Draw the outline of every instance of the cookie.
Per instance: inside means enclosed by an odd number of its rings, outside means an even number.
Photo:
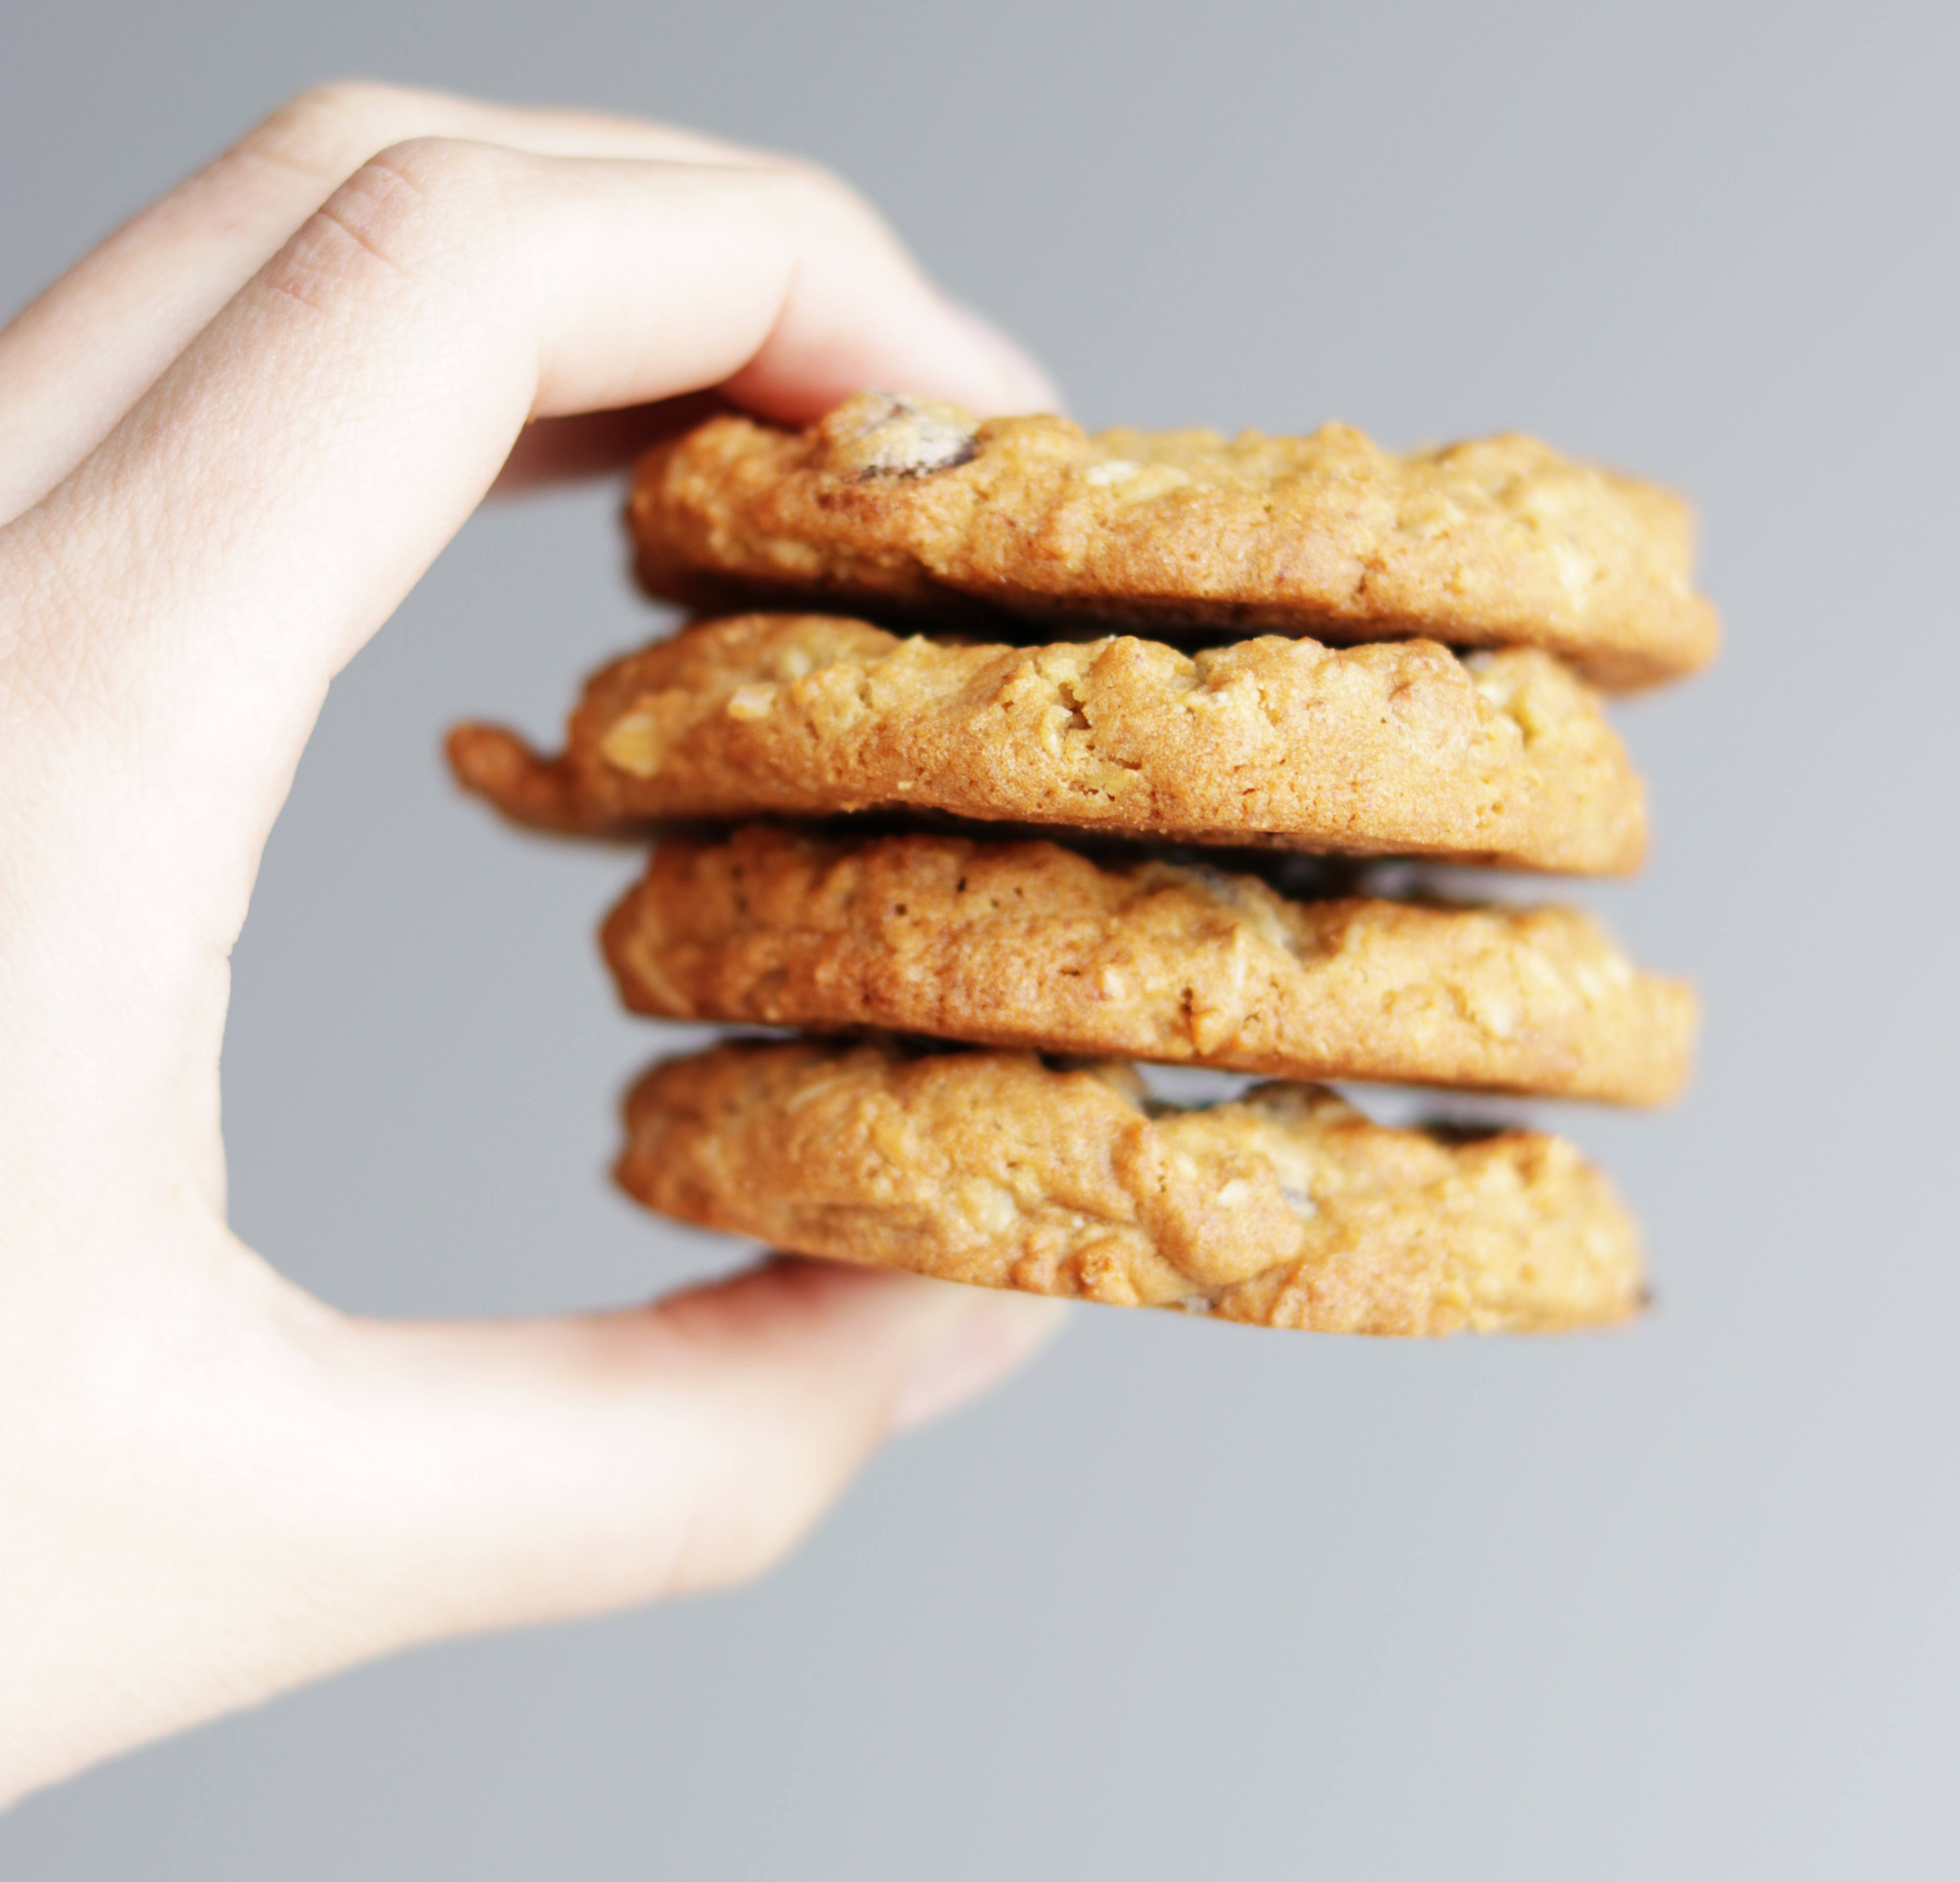
[[[1363,854],[1411,854],[1545,869],[1618,874],[1637,867],[1646,841],[1643,788],[1592,693],[1549,655],[1526,649],[1467,657],[1421,640],[1332,650],[1311,641],[1267,636],[1189,655],[1130,636],[1032,648],[948,645],[828,616],[746,616],[698,626],[609,666],[589,683],[561,759],[542,761],[511,733],[467,725],[451,735],[450,756],[460,779],[519,821],[569,831],[625,832],[653,820],[829,814],[871,808],[931,809],[972,820],[1081,827],[1109,835]]]
[[[1513,435],[1398,456],[1335,424],[1303,439],[1115,430],[1092,436],[1052,416],[989,419],[928,400],[867,392],[802,432],[723,416],[649,453],[638,470],[630,512],[644,582],[654,592],[714,607],[797,594],[928,610],[963,597],[1034,616],[1293,632],[1344,643],[1415,635],[1460,646],[1532,646],[1560,654],[1598,685],[1637,687],[1688,673],[1711,658],[1719,633],[1714,610],[1691,591],[1692,527],[1685,505],[1655,486],[1570,462],[1538,441]]]
[[[1270,1085],[1209,1109],[1181,1110],[1150,1102],[1133,1068],[1119,1062],[1058,1070],[1030,1053],[983,1051],[911,1054],[888,1044],[737,1042],[657,1068],[628,1097],[626,1150],[615,1173],[628,1193],[657,1212],[797,1251],[998,1288],[1211,1313],[1230,1320],[1327,1331],[1411,1336],[1475,1330],[1548,1330],[1615,1321],[1634,1312],[1643,1298],[1635,1229],[1603,1178],[1560,1139],[1517,1131],[1473,1140],[1378,1126],[1332,1094],[1310,1086]]]
[[[1360,896],[1290,900],[1255,876],[1160,860],[1099,861],[1047,842],[996,842],[932,833],[844,841],[757,825],[720,842],[668,841],[604,925],[602,944],[624,1002],[643,1014],[825,1030],[869,1029],[1080,1056],[1137,1057],[1292,1079],[1421,1082],[1643,1103],[1673,1097],[1686,1076],[1696,1007],[1686,984],[1638,971],[1586,914],[1562,909],[1443,908]]]

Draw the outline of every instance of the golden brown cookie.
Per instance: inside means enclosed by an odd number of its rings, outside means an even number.
[[[1477,1330],[1551,1330],[1625,1318],[1643,1298],[1635,1228],[1603,1178],[1561,1139],[1516,1131],[1472,1141],[1376,1126],[1331,1094],[1310,1086],[1268,1085],[1211,1109],[1182,1110],[1152,1103],[1127,1065],[1054,1070],[1032,1054],[988,1051],[908,1054],[890,1045],[738,1043],[657,1068],[627,1100],[628,1146],[616,1172],[627,1191],[656,1211],[803,1253],[910,1270],[970,1284],[1214,1313],[1227,1320],[1326,1331],[1417,1336]]]
[[[1444,908],[1365,897],[1290,900],[1255,877],[1161,861],[1099,861],[1046,842],[996,842],[934,834],[842,840],[756,825],[721,842],[667,842],[604,926],[603,948],[625,1005],[648,1015],[826,1030],[870,1029],[1080,1056],[1139,1057],[1293,1079],[1418,1081],[1642,1103],[1670,1098],[1684,1081],[1696,1017],[1687,985],[1637,970],[1590,918],[1573,909]]]
[[[1114,430],[1089,437],[1065,419],[1032,416],[979,421],[959,407],[867,392],[805,431],[788,431],[740,416],[720,416],[648,454],[638,470],[630,511],[645,582],[655,592],[708,607],[811,593],[918,608],[963,596],[1031,616],[1284,631],[1341,642],[1420,635],[1456,645],[1533,646],[1560,654],[1601,686],[1642,686],[1693,670],[1711,658],[1719,633],[1713,610],[1691,591],[1692,529],[1685,505],[1654,486],[1570,462],[1532,439],[1512,435],[1397,456],[1341,425],[1302,439]]]
[[[460,779],[517,820],[562,830],[622,833],[654,820],[824,815],[869,808],[931,809],[970,819],[1082,827],[1106,834],[1363,854],[1407,853],[1546,869],[1616,874],[1637,867],[1646,842],[1643,788],[1592,693],[1548,655],[1525,649],[1467,658],[1420,640],[1332,651],[1311,641],[1265,637],[1197,654],[1128,637],[1032,648],[945,645],[828,616],[747,616],[700,625],[613,664],[589,682],[562,758],[546,763],[508,732],[469,725],[451,734],[450,756]]]

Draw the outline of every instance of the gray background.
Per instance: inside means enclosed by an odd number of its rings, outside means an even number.
[[[1618,1336],[1421,1346],[1276,1337],[1096,1310],[1007,1395],[890,1451],[791,1563],[757,1587],[600,1623],[416,1654],[123,1760],[0,1821],[0,1870],[11,1877],[1326,1876],[1904,1876],[1955,1873],[1955,1577],[1953,845],[1956,37],[1951,7],[1036,5],[149,5],[69,2],[12,24],[0,86],[0,303],[17,304],[116,221],[304,83],[349,72],[660,115],[819,154],[877,196],[941,276],[1044,353],[1086,421],[1305,428],[1336,414],[1396,443],[1516,426],[1692,492],[1730,639],[1711,674],[1621,715],[1653,784],[1659,844],[1646,876],[1594,897],[1643,957],[1698,976],[1711,1016],[1693,1097],[1653,1117],[1544,1108],[1609,1164],[1648,1224],[1659,1310]],[[239,957],[225,1090],[240,1230],[332,1301],[375,1311],[508,1310],[631,1298],[730,1257],[707,1238],[653,1228],[605,1188],[615,1092],[659,1042],[610,1008],[589,935],[628,861],[517,839],[451,795],[436,750],[451,716],[500,713],[548,734],[584,667],[660,624],[627,589],[609,488],[483,514],[336,688],[272,847]]]

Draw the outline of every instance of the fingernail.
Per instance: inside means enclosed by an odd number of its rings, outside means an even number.
[[[902,1387],[893,1408],[890,1428],[902,1431],[938,1418],[980,1396],[1016,1370],[1059,1330],[1064,1318],[1063,1303],[1041,1296],[975,1290],[975,1298],[928,1346]]]

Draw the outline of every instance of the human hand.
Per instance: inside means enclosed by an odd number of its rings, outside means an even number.
[[[1047,1330],[1051,1303],[788,1259],[641,1310],[533,1323],[382,1324],[342,1316],[284,1282],[226,1228],[218,1079],[228,966],[265,842],[332,676],[389,616],[508,463],[546,463],[578,416],[714,387],[765,414],[803,419],[867,383],[898,385],[992,410],[1043,404],[1052,393],[1020,355],[937,295],[858,199],[806,167],[636,123],[350,86],[308,94],[109,240],[0,334],[0,1802],[122,1748],[409,1642],[610,1607],[752,1574],[794,1540],[886,1432],[950,1407],[1010,1369]]]

